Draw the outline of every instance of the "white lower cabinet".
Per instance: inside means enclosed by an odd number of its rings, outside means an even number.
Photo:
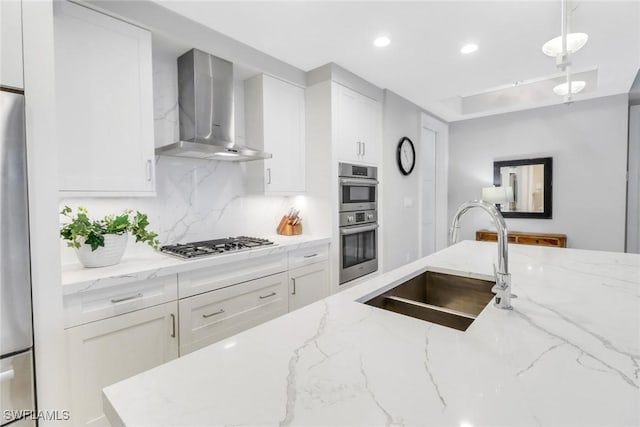
[[[180,355],[186,354],[284,314],[288,312],[287,281],[287,276],[285,272],[237,284],[179,300],[180,320]]]
[[[70,328],[66,330],[71,392],[71,424],[76,426],[85,425],[97,426],[109,424],[103,413],[102,406],[102,388],[169,361],[178,357],[177,301],[159,305]]]
[[[252,259],[121,284],[117,286],[67,295],[64,299],[66,335],[71,393],[71,425],[109,426],[102,409],[102,388],[280,316],[329,295],[328,245],[318,245],[285,253],[272,254]]]
[[[312,303],[328,296],[329,294],[329,270],[327,261],[323,261],[295,269],[289,271],[289,310],[292,311]]]

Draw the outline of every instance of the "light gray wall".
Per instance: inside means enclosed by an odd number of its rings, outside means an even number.
[[[626,252],[635,253],[640,253],[640,105],[631,105],[629,108],[629,137],[628,154],[629,158],[628,167],[628,193],[627,216],[627,239]]]
[[[463,201],[480,198],[482,187],[492,186],[493,160],[553,156],[553,220],[506,219],[509,230],[568,234],[568,247],[614,251],[623,251],[625,242],[626,178],[628,116],[628,95],[618,95],[585,101],[453,123],[450,127],[449,212],[454,212]],[[490,227],[490,222],[483,212],[468,212],[462,220],[461,239],[474,239],[476,230]]]
[[[630,89],[629,96],[629,101],[630,105],[639,105],[640,103],[640,70],[639,70]]]
[[[382,253],[383,271],[391,270],[418,258],[419,252],[419,235],[418,231],[419,219],[419,175],[417,171],[420,167],[420,124],[422,110],[417,106],[392,92],[384,90],[382,159],[383,173],[381,180],[383,222],[382,235]],[[406,176],[402,175],[395,160],[398,141],[404,136],[409,137],[414,143],[416,150],[416,167],[412,175]]]

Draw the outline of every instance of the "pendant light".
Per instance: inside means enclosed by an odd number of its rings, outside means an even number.
[[[578,51],[585,45],[588,40],[588,35],[585,33],[569,33],[570,15],[568,8],[568,4],[569,0],[561,0],[561,35],[548,41],[542,47],[543,54],[556,58],[556,66],[561,70],[566,72],[566,81],[558,85],[553,88],[554,93],[560,96],[565,96],[565,103],[571,103],[573,94],[580,92],[586,86],[586,82],[582,81],[572,82],[571,75],[571,66],[570,55]]]

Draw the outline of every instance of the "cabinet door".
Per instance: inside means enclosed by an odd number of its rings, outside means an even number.
[[[178,357],[177,316],[177,302],[172,302],[157,306],[67,329],[66,333],[71,391],[71,413],[74,425],[109,425],[102,411],[102,388],[159,365]]]
[[[325,261],[289,271],[289,288],[290,286],[289,303],[290,311],[297,309],[326,297],[329,295],[329,276],[328,263]]]
[[[22,33],[21,1],[0,1],[0,85],[20,89],[24,88],[23,79]]]
[[[361,161],[362,144],[359,133],[359,123],[361,120],[359,111],[360,107],[360,94],[347,88],[336,84],[337,90],[335,91],[336,97],[334,122],[336,123],[336,129],[334,149],[337,160],[358,163]]]
[[[273,158],[265,160],[265,193],[305,192],[305,126],[304,89],[269,76],[263,76],[264,104],[264,150],[272,154]]]
[[[153,102],[151,56],[151,36],[148,31],[78,5],[62,1],[54,3],[54,13],[57,112],[60,173],[60,190],[75,195],[82,192],[92,196],[135,195],[154,194],[154,178]]]
[[[366,163],[377,164],[379,160],[379,154],[381,150],[382,116],[381,105],[378,101],[364,96],[360,96],[358,104],[358,114],[359,112],[358,129],[359,139],[363,143],[362,147],[361,160]]]

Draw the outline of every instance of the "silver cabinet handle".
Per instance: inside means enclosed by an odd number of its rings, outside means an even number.
[[[259,296],[260,299],[264,299],[269,298],[278,294],[275,292],[273,292],[269,294],[264,296]]]
[[[356,227],[342,227],[340,230],[340,234],[343,235],[348,235],[355,234],[363,232],[372,231],[377,229],[379,225],[375,224],[373,225],[362,226]]]
[[[209,314],[203,314],[202,317],[204,318],[208,318],[221,314],[225,312],[224,309],[220,309],[219,311]]]
[[[364,142],[362,142],[362,155],[365,156],[366,154],[366,143]]]
[[[357,155],[361,155],[361,142],[359,141],[355,142],[357,143],[358,149]]]
[[[137,293],[136,295],[115,299],[111,299],[111,303],[118,303],[142,297],[144,295],[141,293]]]
[[[271,168],[267,168],[267,184],[271,184]]]
[[[293,289],[292,290],[292,295],[296,295],[296,279],[294,278],[290,279],[292,280]]]
[[[146,161],[146,165],[147,181],[150,182],[152,181],[152,160],[150,159]]]
[[[177,337],[176,336],[176,316],[172,313],[169,315],[171,316],[172,324],[172,332],[170,336],[173,338]]]
[[[3,382],[8,381],[14,378],[15,374],[14,369],[12,368],[8,369],[8,370],[0,372],[0,382]]]
[[[315,254],[306,255],[302,258],[310,258],[315,257],[319,254],[317,253],[313,253]]]

